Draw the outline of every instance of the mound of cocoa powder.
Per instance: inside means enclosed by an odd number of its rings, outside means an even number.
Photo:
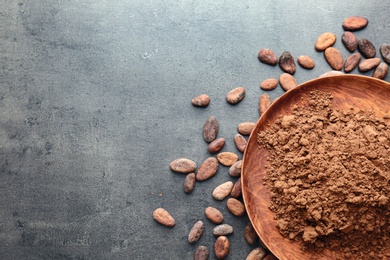
[[[390,253],[390,120],[387,116],[380,118],[371,113],[352,108],[348,111],[339,111],[332,108],[332,96],[326,92],[314,91],[298,105],[293,106],[292,114],[279,118],[271,128],[258,134],[258,142],[261,147],[265,147],[269,152],[267,168],[267,175],[264,179],[264,184],[268,186],[271,192],[271,203],[270,208],[276,215],[278,229],[283,236],[303,242],[303,249],[319,251],[323,248],[340,249],[344,253],[339,259],[389,259]]]

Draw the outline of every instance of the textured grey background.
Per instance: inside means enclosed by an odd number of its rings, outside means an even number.
[[[194,192],[188,196],[182,191],[183,176],[169,171],[169,163],[179,157],[188,157],[200,165],[209,155],[200,130],[209,115],[214,114],[220,122],[220,136],[228,139],[223,151],[237,152],[233,140],[237,124],[246,121],[258,121],[259,82],[269,77],[279,77],[281,69],[258,62],[257,53],[262,48],[271,48],[279,55],[287,49],[296,57],[306,53],[316,61],[316,69],[309,71],[298,67],[295,76],[299,84],[331,69],[321,54],[314,50],[315,39],[325,31],[333,32],[339,37],[335,45],[346,57],[348,53],[341,43],[342,21],[350,15],[362,15],[370,20],[369,26],[355,35],[370,39],[377,47],[390,40],[390,1],[242,1],[228,0],[224,1],[124,0],[40,0],[28,1],[0,0],[0,259],[191,259],[197,245],[213,246],[212,224],[204,218],[204,209],[210,205],[219,208],[225,214],[225,221],[236,229],[230,237],[232,251],[227,259],[244,259],[252,248],[243,239],[243,229],[248,221],[247,217],[235,218],[226,209],[225,202],[213,201],[211,191],[221,183],[233,179],[227,174],[228,168],[222,166],[214,178],[196,185]],[[153,221],[152,213],[156,207],[165,207],[175,218],[178,224],[171,230]],[[187,241],[188,232],[197,219],[203,219],[207,228],[200,241],[192,246]],[[247,97],[235,107],[226,103],[225,96],[228,91],[241,85],[247,89]],[[191,106],[191,98],[206,92],[212,99],[210,106],[204,109]],[[280,87],[269,93],[274,99],[283,92]],[[355,69],[352,73],[362,74]]]

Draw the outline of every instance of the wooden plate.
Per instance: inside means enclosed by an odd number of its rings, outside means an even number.
[[[268,129],[280,116],[291,114],[291,106],[303,98],[313,90],[319,90],[333,94],[333,105],[335,109],[344,110],[348,110],[352,107],[359,108],[367,111],[371,111],[378,115],[389,114],[390,106],[390,83],[370,77],[357,75],[339,75],[320,78],[315,79],[304,83],[282,95],[279,99],[275,101],[265,113],[261,116],[248,140],[247,146],[243,156],[242,181],[242,189],[244,201],[249,218],[264,245],[277,257],[281,260],[288,260],[297,259],[301,260],[310,259],[335,259],[339,252],[326,249],[319,255],[312,253],[302,251],[300,243],[291,241],[280,234],[276,226],[275,214],[269,208],[270,200],[268,188],[262,185],[262,180],[265,175],[265,168],[267,157],[267,153],[264,149],[260,149],[257,140],[257,132]]]

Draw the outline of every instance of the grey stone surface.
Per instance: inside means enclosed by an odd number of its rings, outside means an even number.
[[[243,259],[254,247],[247,244],[243,237],[244,226],[249,222],[247,217],[236,218],[228,212],[225,203],[213,200],[211,193],[216,186],[233,178],[228,175],[228,168],[221,166],[217,175],[208,181],[197,184],[192,194],[183,193],[184,176],[169,171],[169,163],[179,157],[191,158],[199,165],[209,156],[201,131],[204,122],[209,115],[214,114],[220,122],[220,137],[225,137],[227,142],[223,150],[237,152],[233,140],[237,124],[246,121],[258,121],[259,83],[266,78],[279,76],[281,69],[258,62],[257,53],[262,48],[271,48],[279,55],[287,49],[296,57],[303,54],[312,56],[317,66],[311,71],[298,67],[295,76],[299,84],[331,70],[322,54],[314,50],[315,39],[325,31],[334,32],[338,37],[335,47],[339,48],[345,57],[349,54],[341,42],[343,20],[350,15],[360,15],[369,19],[368,27],[354,34],[374,42],[377,48],[390,39],[390,2],[386,1],[272,1],[178,1],[94,0],[80,1],[46,0],[26,1],[0,0],[0,259],[191,259],[198,245],[208,245],[213,260],[213,224],[204,217],[204,208],[214,206],[224,213],[226,222],[234,227],[235,233],[229,236],[232,251],[227,259]],[[178,222],[174,228],[163,227],[153,220],[152,213],[158,207],[165,207]],[[247,96],[237,106],[228,105],[224,98],[228,91],[240,85],[247,89]],[[198,219],[205,221],[205,230],[200,240],[192,246],[187,240],[188,232]],[[191,98],[206,92],[211,98],[211,104],[205,109],[191,106]],[[283,90],[279,87],[270,93],[272,99],[282,94]]]

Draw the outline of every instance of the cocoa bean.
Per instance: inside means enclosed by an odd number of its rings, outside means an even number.
[[[195,186],[195,179],[196,181],[195,173],[188,173],[184,181],[184,186],[183,184],[184,192],[187,193],[191,193],[193,190]]]
[[[368,40],[364,38],[358,40],[358,49],[361,54],[366,58],[374,58],[376,55],[376,49],[373,43]]]
[[[245,137],[238,133],[234,136],[234,142],[236,147],[240,152],[244,152],[245,150],[247,141],[246,141]]]
[[[196,163],[193,161],[189,159],[183,158],[180,158],[176,159],[170,163],[170,169],[175,172],[187,174],[195,171],[196,169]]]
[[[227,256],[229,252],[230,248],[230,243],[227,237],[225,236],[219,236],[216,240],[214,246],[214,252],[217,259],[225,259]]]
[[[208,151],[211,153],[216,153],[220,151],[224,146],[226,141],[225,138],[217,138],[208,145]]]
[[[243,135],[250,135],[256,124],[257,123],[251,122],[242,122],[244,123],[240,123],[237,128],[238,132]]]
[[[241,176],[242,160],[240,160],[236,162],[229,168],[229,175],[232,177],[239,177]]]
[[[191,229],[189,233],[188,238],[189,243],[194,243],[198,241],[202,234],[204,229],[204,224],[201,220],[197,221]]]
[[[376,67],[376,68],[373,74],[373,77],[376,78],[380,79],[384,79],[388,73],[389,69],[389,67],[386,63],[382,62]]]
[[[267,79],[261,82],[260,87],[261,89],[266,90],[272,90],[276,88],[278,84],[278,80],[273,78],[268,78],[270,79]]]
[[[292,55],[289,51],[284,51],[280,57],[279,60],[279,65],[282,70],[292,75],[295,73],[296,69],[296,65],[294,59]]]
[[[387,64],[390,64],[390,44],[385,43],[380,46],[380,52],[383,59]]]
[[[199,246],[196,250],[194,254],[194,260],[208,260],[209,258],[209,251],[207,247],[205,246]]]
[[[259,112],[260,116],[263,115],[266,110],[270,107],[272,102],[270,96],[268,94],[264,93],[260,95],[259,102]]]
[[[259,238],[251,222],[250,222],[245,226],[244,233],[244,237],[248,244],[253,245],[257,242]]]
[[[277,258],[271,253],[270,253],[264,257],[263,260],[278,260],[278,258]]]
[[[346,18],[343,23],[342,26],[344,30],[350,31],[354,31],[362,29],[366,27],[368,23],[368,21],[366,18],[359,16],[351,16],[347,18]]]
[[[260,50],[258,54],[258,59],[262,62],[271,65],[277,65],[278,61],[278,57],[276,55],[272,50],[268,49],[265,48],[265,49]]]
[[[175,221],[174,219],[168,211],[163,208],[157,208],[153,213],[153,218],[159,223],[163,225],[168,227],[172,227],[175,225]]]
[[[297,85],[297,83],[294,77],[291,75],[287,73],[282,73],[279,78],[279,82],[284,91],[288,91],[296,87]]]
[[[202,163],[197,172],[196,176],[196,180],[199,181],[203,181],[208,179],[212,177],[217,173],[219,166],[217,158],[213,157],[209,157]]]
[[[235,198],[229,198],[227,201],[227,207],[230,212],[234,215],[236,216],[240,216],[244,215],[246,211],[245,208],[244,204],[242,202]]]
[[[203,134],[204,140],[208,143],[210,143],[215,140],[218,134],[219,128],[219,124],[215,116],[209,116],[205,123],[204,122],[203,130]]]
[[[306,69],[313,69],[315,66],[315,62],[314,64],[313,58],[312,60],[309,56],[305,55],[300,55],[302,56],[299,56],[297,60],[299,65]]]
[[[330,32],[325,32],[318,37],[315,44],[315,49],[318,51],[323,51],[327,49],[329,47],[333,46],[336,41],[337,38],[335,34]]]
[[[266,255],[267,254],[264,248],[260,247],[256,247],[258,248],[253,249],[248,255],[246,258],[246,260],[262,260]]]
[[[229,181],[226,182],[218,186],[213,190],[212,197],[217,200],[222,200],[226,198],[230,193],[234,185],[233,182]]]
[[[222,213],[217,209],[213,207],[207,207],[205,210],[205,216],[212,222],[216,224],[218,224],[222,223],[224,218]]]
[[[238,178],[234,185],[230,194],[230,196],[237,199],[242,196],[242,191],[241,180],[242,179]]]
[[[347,72],[347,73],[352,71],[359,63],[362,57],[360,53],[356,52],[347,57],[344,64],[344,71]]]
[[[237,87],[229,92],[226,97],[227,102],[234,105],[238,103],[244,99],[246,92],[245,88],[243,87]]]
[[[222,152],[217,155],[217,159],[219,162],[220,163],[225,166],[230,166],[234,164],[235,162],[239,160],[238,155],[232,152]]]
[[[336,71],[332,70],[330,71],[329,71],[325,73],[320,75],[319,78],[329,76],[339,75],[343,75],[344,73],[341,71]]]
[[[202,94],[192,99],[192,105],[199,107],[205,107],[209,105],[210,101],[210,99],[208,95],[206,94]]]
[[[357,49],[358,42],[356,36],[351,32],[347,31],[343,33],[342,38],[342,42],[348,51],[353,52]]]
[[[340,51],[337,49],[333,47],[330,47],[326,49],[324,53],[325,57],[326,60],[331,67],[335,70],[341,70],[343,67],[343,57]]]
[[[381,60],[378,58],[370,58],[368,59],[363,60],[359,63],[358,67],[361,72],[365,72],[370,70],[376,67],[380,64]]]
[[[233,227],[227,224],[222,224],[213,228],[213,232],[214,236],[225,236],[229,235],[233,233]]]

